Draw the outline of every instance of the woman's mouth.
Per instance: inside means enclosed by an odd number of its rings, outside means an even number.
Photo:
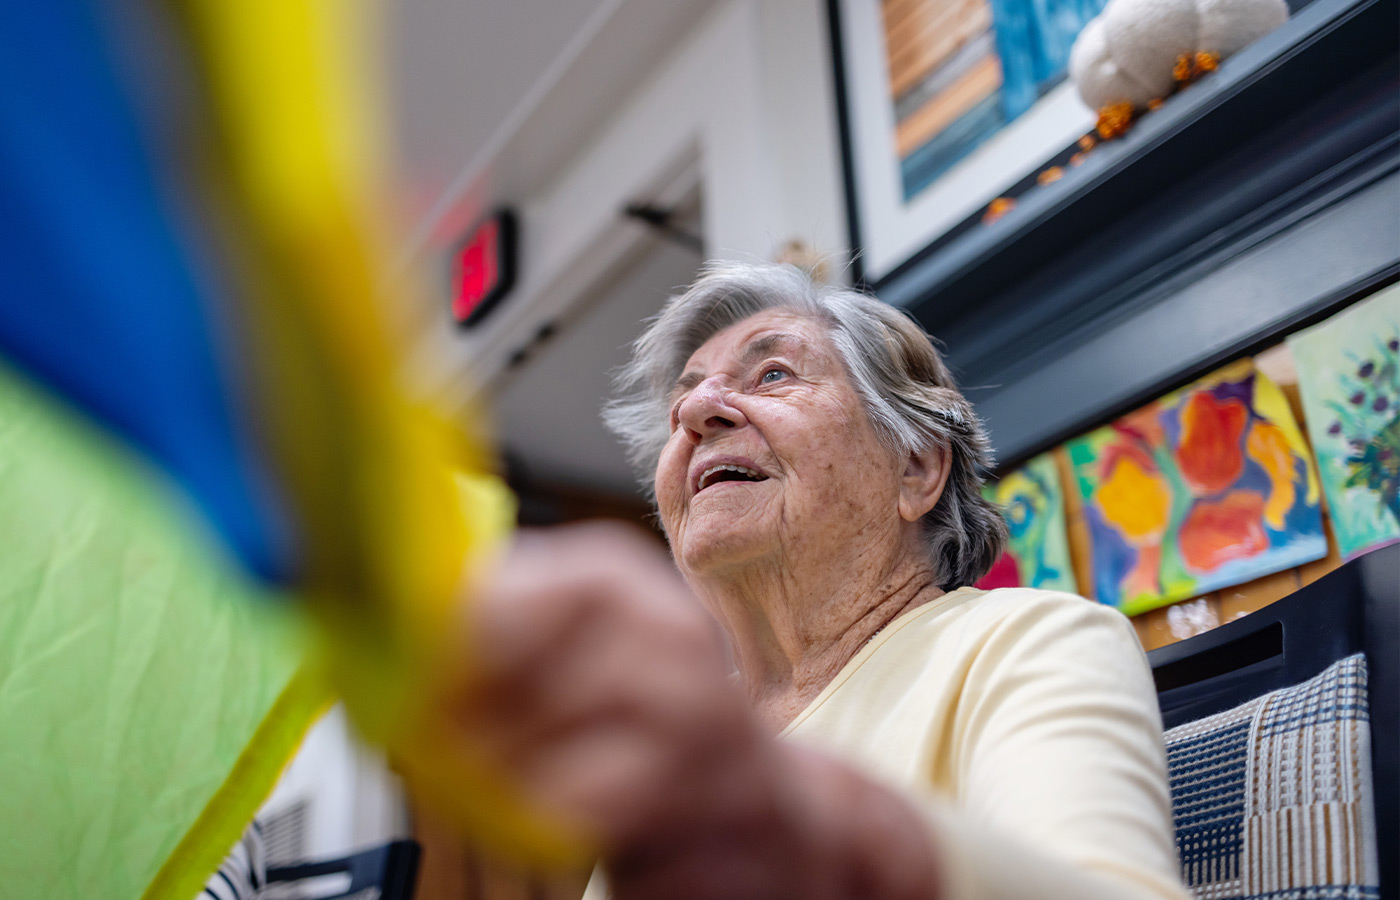
[[[697,483],[697,492],[719,483],[739,481],[748,482],[756,482],[767,480],[767,476],[749,467],[736,464],[725,463],[707,467],[701,474]]]

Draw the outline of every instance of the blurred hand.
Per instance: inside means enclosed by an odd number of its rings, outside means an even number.
[[[536,806],[597,836],[616,900],[711,898],[932,897],[933,869],[929,836],[918,814],[903,801],[836,762],[792,745],[779,744],[751,712],[728,672],[718,631],[660,550],[642,535],[620,526],[594,524],[520,534],[510,554],[474,598],[472,630],[476,671],[470,685],[453,698],[450,714],[462,729],[509,773]]]

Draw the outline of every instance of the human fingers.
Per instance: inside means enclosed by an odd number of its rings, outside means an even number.
[[[708,620],[663,557],[634,536],[611,529],[590,528],[543,534],[521,543],[477,594],[472,629],[480,648],[470,687],[455,699],[452,712],[475,742],[513,774],[526,794],[623,844],[694,778],[706,755],[752,726],[741,698],[726,678],[723,657]]]
[[[622,629],[622,635],[642,631],[651,642],[674,649],[686,646],[718,653],[713,625],[679,577],[668,557],[650,539],[631,528],[610,523],[588,523],[521,532],[506,554],[473,591],[475,601],[468,605],[479,665],[506,676],[516,669],[533,667],[556,656],[561,648],[584,648],[600,626]]]

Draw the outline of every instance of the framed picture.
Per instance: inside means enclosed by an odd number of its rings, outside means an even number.
[[[863,280],[875,285],[912,255],[987,206],[993,199],[1068,148],[1095,125],[1095,117],[1065,78],[1071,46],[1084,25],[1102,10],[1105,0],[829,0],[847,159],[847,183],[853,242],[863,250],[858,269]]]

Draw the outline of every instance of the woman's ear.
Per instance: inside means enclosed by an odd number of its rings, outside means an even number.
[[[944,489],[949,472],[947,451],[938,445],[910,453],[902,479],[898,506],[901,517],[908,522],[915,522],[934,508]]]

